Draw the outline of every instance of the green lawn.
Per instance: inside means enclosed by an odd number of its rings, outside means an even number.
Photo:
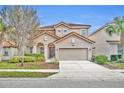
[[[48,73],[34,72],[0,72],[0,78],[5,77],[19,77],[17,78],[21,77],[19,78],[23,77],[28,78],[28,77],[37,78],[44,78],[54,74],[56,73]]]
[[[0,62],[0,69],[58,69],[59,68],[59,64],[51,64],[43,62],[30,62],[24,63],[24,64],[23,68],[20,63],[12,63],[4,62]]]

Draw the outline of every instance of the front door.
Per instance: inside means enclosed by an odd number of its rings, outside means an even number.
[[[49,47],[49,58],[55,57],[55,48],[53,47]]]

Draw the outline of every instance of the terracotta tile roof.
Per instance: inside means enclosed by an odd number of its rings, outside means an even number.
[[[91,37],[93,35],[100,31],[106,27],[110,24],[112,24],[112,22],[110,22],[103,25],[103,26],[97,29],[97,30],[90,34]]]
[[[91,25],[83,24],[70,23],[60,22],[59,23],[52,25],[50,25],[37,28],[40,29],[51,29],[55,27],[57,25],[62,23],[67,25],[71,27],[76,26],[87,26],[87,28],[91,27]]]
[[[68,23],[69,26],[90,26],[92,25],[80,24]]]
[[[33,35],[33,38],[30,39],[34,39],[44,34],[47,34],[57,39],[61,38],[56,35],[50,33],[46,31],[43,32],[38,34],[37,33],[34,37]]]
[[[5,40],[2,42],[3,47],[16,47],[16,45],[13,41]]]
[[[83,39],[91,43],[95,43],[96,42],[86,37],[74,32],[72,32],[68,34],[54,41],[54,43],[56,43],[63,40],[68,37],[72,35],[75,35],[82,39]]]

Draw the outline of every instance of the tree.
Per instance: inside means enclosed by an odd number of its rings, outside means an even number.
[[[24,61],[24,57],[25,49],[27,45],[28,40],[30,36],[33,32],[39,25],[39,23],[36,10],[35,10],[29,6],[4,6],[0,13],[1,16],[4,22],[7,26],[11,27],[11,30],[14,36],[13,39],[16,43],[18,51],[18,55],[21,56],[22,60],[21,61],[21,66],[23,66]]]
[[[1,60],[2,52],[3,48],[2,41],[5,39],[6,27],[2,21],[1,17],[0,19],[0,62]]]
[[[111,36],[115,33],[121,34],[121,44],[124,50],[124,16],[122,16],[114,18],[113,22],[112,23],[107,25],[106,32]]]

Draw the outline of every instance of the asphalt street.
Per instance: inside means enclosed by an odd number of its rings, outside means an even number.
[[[115,81],[110,80],[102,81],[104,80],[99,81],[95,80],[91,80],[75,79],[49,79],[33,78],[0,78],[0,88],[124,88],[124,81],[120,80],[115,80],[117,81],[113,80]]]

